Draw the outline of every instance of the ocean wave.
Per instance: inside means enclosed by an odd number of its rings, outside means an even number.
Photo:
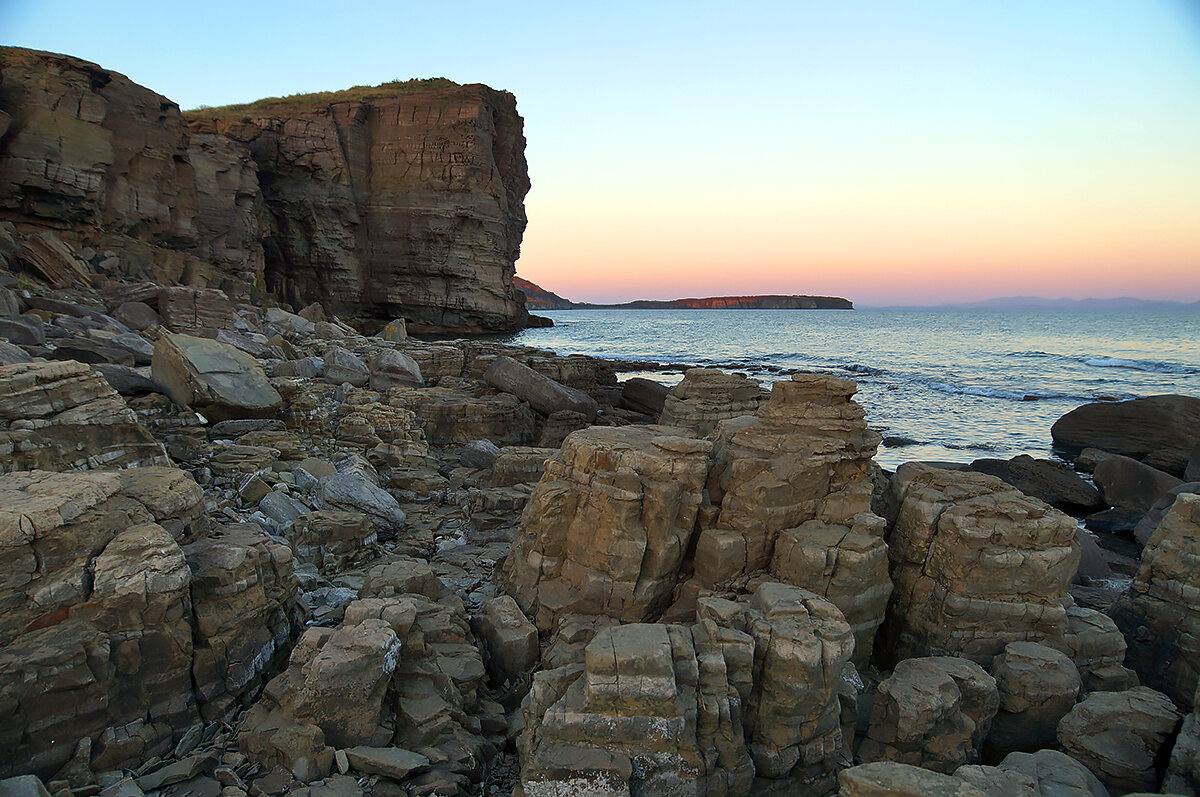
[[[1042,397],[1031,394],[1002,389],[964,385],[959,385],[946,382],[917,379],[916,381],[935,391],[956,395],[967,395],[990,398],[997,398],[1016,401],[1035,400]]]
[[[1200,369],[1168,362],[1120,358],[1103,356],[1096,357],[1078,358],[1083,364],[1093,367],[1104,368],[1120,368],[1154,373],[1173,374],[1195,374],[1200,373]]]
[[[1010,352],[1005,356],[1014,357],[1053,359],[1069,363],[1076,363],[1098,368],[1118,368],[1153,373],[1181,375],[1200,374],[1200,368],[1166,361],[1116,357],[1105,355],[1067,355],[1034,350],[1032,351]]]

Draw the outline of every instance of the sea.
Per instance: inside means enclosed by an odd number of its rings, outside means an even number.
[[[1050,429],[1056,419],[1080,404],[1170,393],[1200,396],[1200,312],[1164,310],[1118,312],[1033,310],[1029,311],[858,309],[850,311],[826,310],[576,310],[538,311],[554,320],[554,327],[523,330],[511,342],[572,354],[654,362],[663,367],[618,374],[621,381],[637,375],[672,385],[683,377],[678,366],[719,367],[769,384],[798,371],[829,373],[856,381],[869,424],[886,438],[875,459],[886,469],[917,459],[968,462],[981,458],[1010,458],[1019,454],[1064,459],[1065,453],[1053,449]]]

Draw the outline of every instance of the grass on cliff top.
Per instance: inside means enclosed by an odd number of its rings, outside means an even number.
[[[189,118],[233,118],[268,115],[317,109],[338,102],[356,102],[453,87],[460,85],[444,77],[390,81],[373,86],[356,86],[338,91],[306,93],[260,99],[250,103],[222,106],[202,106],[184,111],[184,115]]]

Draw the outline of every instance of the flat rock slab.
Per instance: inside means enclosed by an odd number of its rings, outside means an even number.
[[[191,407],[204,415],[211,421],[274,416],[282,406],[282,399],[269,382],[257,360],[250,355],[230,345],[208,339],[176,334],[164,334],[155,346],[152,368],[153,377],[177,403]]]
[[[392,747],[378,748],[361,746],[345,749],[346,755],[352,768],[364,773],[380,775],[398,780],[429,767],[430,761],[427,757],[404,749]]]

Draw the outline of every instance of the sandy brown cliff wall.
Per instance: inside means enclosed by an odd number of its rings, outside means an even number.
[[[405,316],[415,330],[510,329],[525,326],[524,298],[511,284],[526,222],[523,200],[529,186],[521,121],[513,96],[478,84],[459,86],[445,82],[438,87],[391,96],[249,111],[232,117],[220,111],[192,115],[192,130],[223,134],[247,145],[257,165],[260,183],[273,223],[266,254],[267,287],[297,305],[320,300],[352,316],[383,318]]]
[[[299,306],[316,300],[350,318],[387,320],[404,315],[415,330],[463,332],[520,329],[528,319],[522,296],[511,284],[526,222],[523,200],[529,186],[521,121],[512,95],[485,87],[430,80],[387,97],[388,87],[377,88],[369,99],[339,100],[345,93],[253,106],[241,115],[213,109],[186,120],[176,104],[123,76],[77,58],[16,48],[0,48],[0,218],[30,232],[49,228],[72,245],[120,254],[124,277],[222,288],[238,296],[264,288]]]

